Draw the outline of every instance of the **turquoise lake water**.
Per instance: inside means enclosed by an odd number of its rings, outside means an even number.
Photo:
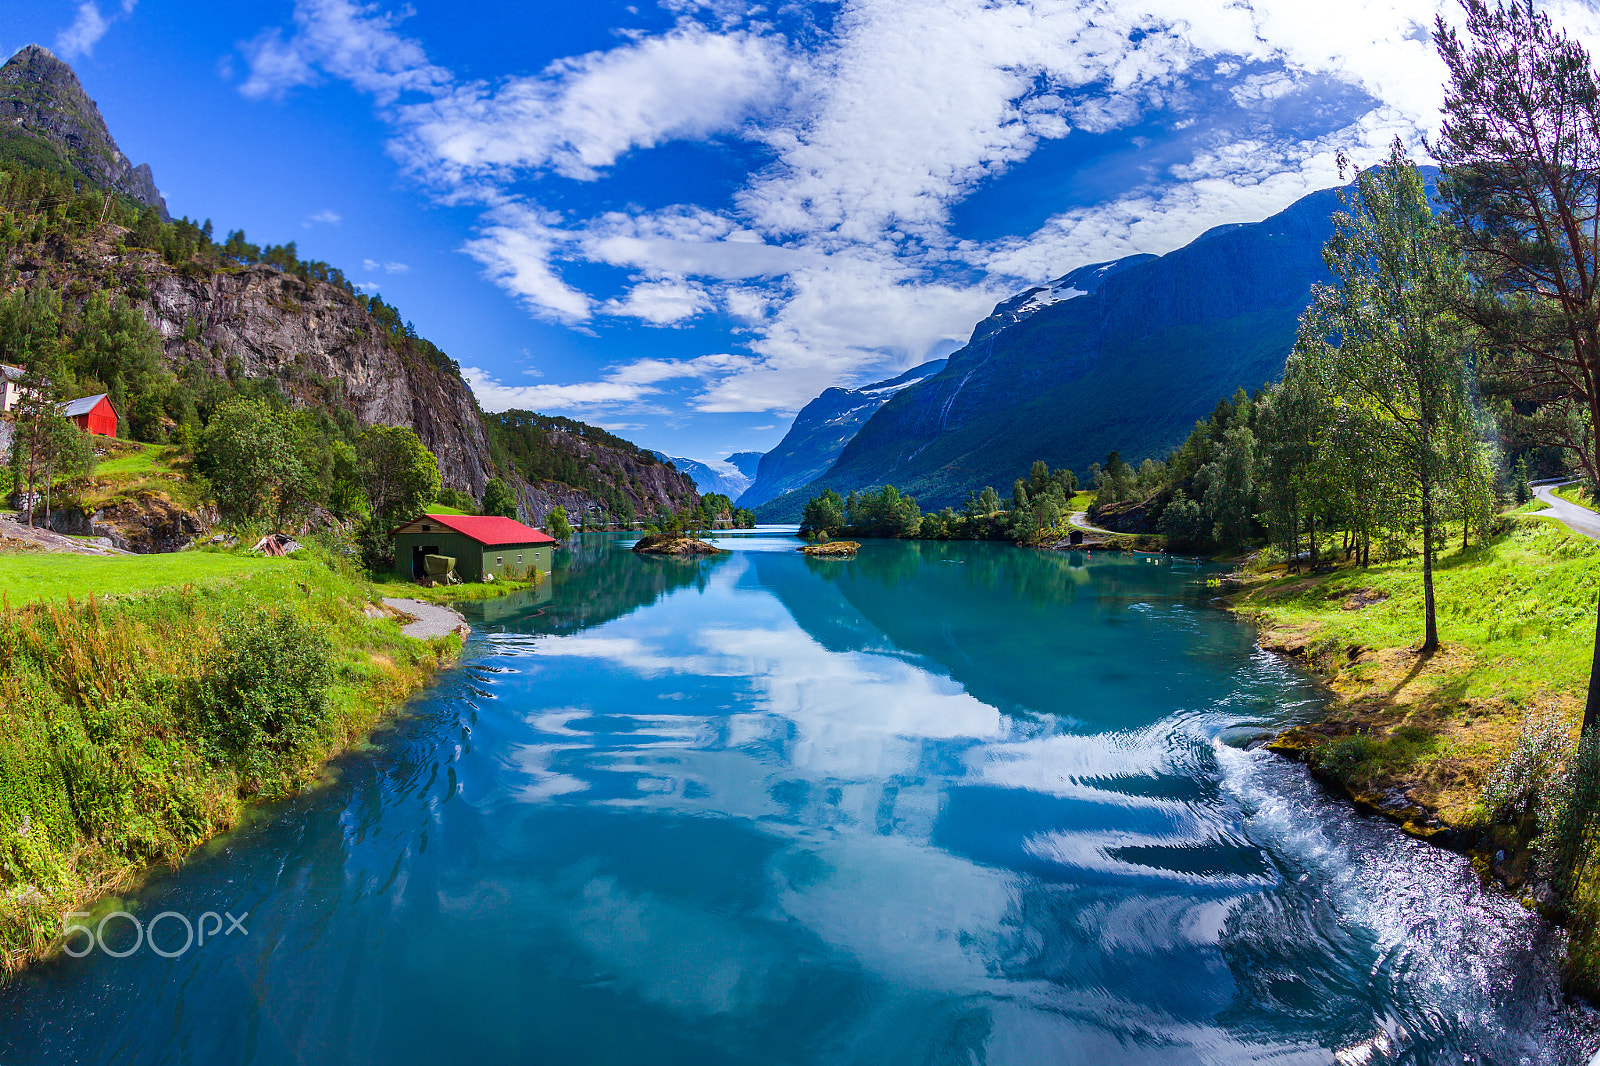
[[[171,912],[142,943],[123,917],[103,927],[103,949],[45,964],[0,991],[0,1063],[862,1063],[866,1064],[1581,1063],[1600,1041],[1591,1012],[1562,1003],[1553,971],[1559,936],[1510,899],[1481,889],[1464,861],[1327,801],[1301,770],[1244,742],[1318,709],[1317,687],[1255,644],[1251,630],[1208,604],[1204,569],[1177,559],[1034,552],[999,545],[868,542],[854,561],[806,559],[791,536],[722,535],[728,555],[693,561],[634,557],[625,538],[586,536],[545,589],[465,609],[475,626],[466,662],[336,767],[327,786],[267,809],[125,904],[142,925]],[[209,912],[241,917],[244,930],[183,947],[183,924]]]

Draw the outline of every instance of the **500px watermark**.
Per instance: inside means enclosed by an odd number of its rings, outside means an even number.
[[[90,912],[68,912],[69,921],[63,933],[63,951],[74,957],[84,957],[96,949],[113,958],[124,958],[145,947],[165,958],[176,958],[218,936],[249,935],[244,923],[249,911],[237,917],[228,912],[204,911],[195,922],[180,912],[164,911],[154,916],[147,924],[125,910],[107,913],[92,927],[75,920],[90,917]],[[125,920],[133,935],[132,943],[116,947],[108,946],[106,936],[108,925],[118,919]],[[157,928],[165,922],[162,938],[166,946],[157,942]],[[82,934],[82,940],[74,941],[76,934]],[[177,939],[181,928],[182,942]],[[115,933],[119,927],[111,926]]]

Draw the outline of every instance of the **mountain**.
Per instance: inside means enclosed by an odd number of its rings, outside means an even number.
[[[749,486],[752,479],[728,461],[705,462],[681,457],[669,457],[658,451],[652,451],[652,455],[664,462],[669,462],[678,470],[689,476],[700,493],[718,493],[736,500]]]
[[[90,371],[123,407],[124,423],[147,440],[163,439],[221,392],[275,390],[297,409],[321,409],[347,436],[371,425],[410,426],[436,458],[444,485],[480,498],[489,479],[500,475],[518,495],[523,518],[539,524],[558,502],[572,515],[649,515],[699,506],[693,482],[627,441],[581,423],[520,412],[485,417],[454,361],[412,329],[394,307],[355,291],[341,272],[325,263],[299,260],[291,245],[258,248],[238,234],[222,246],[188,219],[162,222],[139,204],[167,212],[145,168],[130,168],[71,68],[43,48],[29,45],[0,68],[0,114],[9,119],[0,133],[0,187],[22,234],[2,251],[0,297],[28,306],[61,305],[60,321],[81,326],[84,311],[98,298],[135,309],[154,333],[152,367],[122,365],[123,353]],[[13,324],[0,334],[0,362],[22,362],[26,341]],[[96,189],[110,189],[128,199],[104,198]],[[119,353],[139,346],[117,343]]]
[[[855,389],[830,387],[802,409],[779,445],[760,457],[754,482],[735,502],[740,506],[753,508],[806,485],[826,472],[861,427],[898,392],[944,369],[946,361],[942,359],[921,364],[894,378]]]
[[[1311,194],[1263,222],[1216,227],[1188,245],[1160,257],[1144,255],[1086,267],[1000,303],[940,372],[895,393],[845,444],[834,463],[811,483],[756,510],[761,521],[793,520],[808,498],[825,486],[844,491],[889,483],[915,496],[924,509],[960,503],[968,491],[989,484],[1003,491],[1037,459],[1080,472],[1115,449],[1131,462],[1165,455],[1222,396],[1278,378],[1313,284],[1329,280],[1320,254],[1339,203],[1336,189]]]
[[[731,453],[725,461],[732,465],[750,482],[755,481],[760,460],[764,453],[752,451]]]
[[[679,511],[697,508],[700,500],[691,479],[655,454],[603,429],[568,418],[511,410],[481,416],[492,450],[501,464],[528,480],[517,487],[524,520],[541,526],[554,506],[561,505],[574,525],[582,521],[606,524],[652,518],[663,511]]]
[[[27,45],[0,68],[0,159],[21,159],[38,166],[68,173],[83,182],[111,190],[157,209],[164,219],[170,217],[147,164],[133,166],[115,143],[94,101],[88,97],[72,68],[40,45]]]

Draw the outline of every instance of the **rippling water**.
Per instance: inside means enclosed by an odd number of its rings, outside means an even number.
[[[787,537],[725,536],[731,554],[701,561],[636,558],[616,538],[588,537],[540,593],[477,606],[468,660],[362,751],[341,759],[328,786],[271,808],[126,904],[136,916],[247,912],[246,929],[167,958],[145,946],[124,957],[59,958],[0,991],[0,1062],[609,1063],[1579,1063],[1600,1041],[1590,1012],[1562,1005],[1554,972],[1560,937],[1512,901],[1481,890],[1465,862],[1328,802],[1297,768],[1235,744],[1317,709],[1315,687],[1254,645],[1250,631],[1206,604],[1202,570],[1149,557],[1093,558],[981,544],[869,543],[853,562],[807,560]],[[131,946],[131,928],[120,918],[107,930],[112,951]],[[157,942],[173,954],[182,934],[170,919]]]

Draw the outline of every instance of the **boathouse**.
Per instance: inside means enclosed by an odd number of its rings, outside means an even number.
[[[454,573],[461,582],[482,581],[487,576],[525,581],[534,570],[547,574],[551,571],[556,540],[542,532],[505,517],[425,514],[394,529],[395,573],[413,582],[429,574],[428,556],[441,556],[455,559]]]

